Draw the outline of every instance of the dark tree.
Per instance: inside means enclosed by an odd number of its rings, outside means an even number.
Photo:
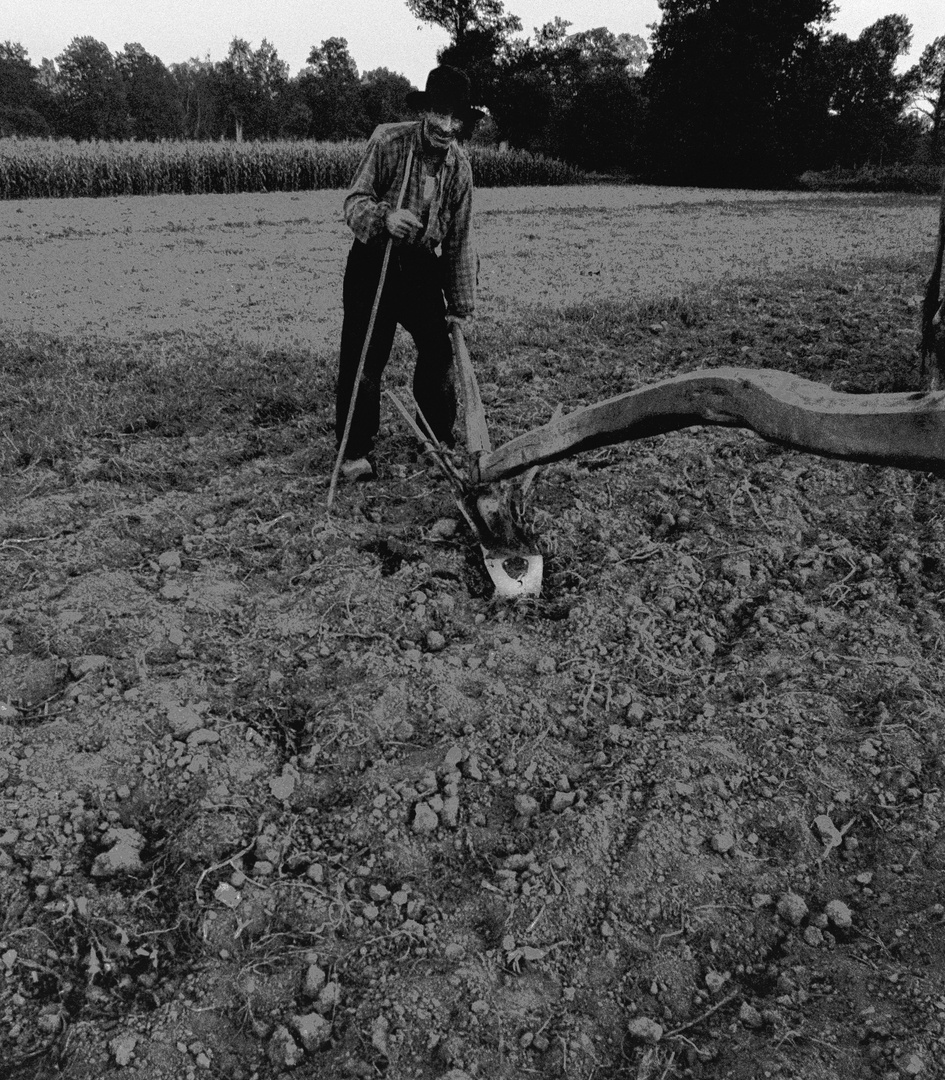
[[[659,0],[663,18],[653,31],[653,53],[646,79],[650,124],[649,144],[654,175],[683,182],[732,183],[766,183],[792,174],[809,133],[803,111],[792,98],[809,50],[814,47],[832,13],[832,0],[710,0]]]
[[[487,102],[500,138],[516,148],[532,152],[551,153],[554,137],[555,93],[552,77],[532,50],[521,49],[501,67],[496,81],[497,91]]]
[[[633,172],[639,169],[640,146],[645,118],[645,105],[640,74],[645,62],[646,46],[642,39],[626,35],[615,36],[604,27],[570,36],[565,56],[568,60],[566,84],[572,88],[561,118],[561,149],[558,155],[586,169],[608,172],[618,171]]]
[[[407,0],[407,6],[419,21],[439,26],[446,30],[454,46],[463,46],[468,35],[475,31],[495,31],[500,38],[507,38],[511,33],[521,30],[521,23],[517,16],[505,14],[502,0]]]
[[[297,77],[288,80],[282,93],[281,98],[279,133],[280,137],[300,139],[309,137],[312,129],[312,113],[306,99],[303,87]]]
[[[830,35],[823,44],[832,90],[829,103],[828,150],[834,164],[852,168],[868,164],[892,163],[910,152],[913,127],[904,120],[904,110],[912,92],[912,75],[898,76],[895,71],[896,60],[910,47],[912,35],[911,24],[903,15],[891,15],[883,18],[865,29],[855,41],[843,35]]]
[[[226,132],[240,142],[243,138],[264,139],[276,137],[282,131],[285,114],[288,107],[288,65],[280,59],[274,46],[265,39],[255,51],[245,39],[233,38],[226,58],[214,67],[217,95],[227,117]]]
[[[185,62],[171,65],[171,73],[178,88],[178,95],[183,111],[183,135],[190,139],[205,139],[221,137],[225,133],[227,117],[223,95],[223,89],[216,67],[208,58],[203,60],[193,58]]]
[[[180,137],[184,132],[184,108],[181,101],[179,85],[160,59],[149,53],[138,43],[124,45],[124,50],[116,56],[116,63],[124,83],[126,104],[130,116],[131,134],[136,138],[150,140]]]
[[[560,59],[565,49],[570,23],[557,17],[534,32],[535,40],[514,41],[499,63],[494,86],[487,103],[501,138],[517,148],[534,152],[557,153],[559,130],[556,126],[561,114],[564,90],[560,76]]]
[[[925,47],[918,63],[908,74],[911,93],[911,104],[925,116],[929,124],[930,157],[933,162],[940,162],[945,125],[945,36],[941,36]]]
[[[645,63],[646,45],[643,39],[629,35],[615,35],[604,27],[569,35],[569,23],[559,17],[536,31],[535,40],[515,44],[500,66],[495,93],[488,103],[500,133],[517,147],[548,153],[592,170],[628,172],[638,167],[638,145],[643,123],[643,103],[640,75]]]
[[[645,70],[649,50],[644,38],[626,33],[615,35],[605,26],[569,35],[567,39],[568,44],[589,72],[613,71],[632,76],[641,76]]]
[[[498,67],[507,45],[507,39],[495,28],[477,28],[469,29],[460,42],[454,42],[440,50],[437,55],[438,62],[456,67],[469,77],[473,102],[478,105],[485,104],[497,94]]]
[[[219,84],[220,96],[228,116],[227,135],[232,137],[238,142],[242,141],[248,125],[251,127],[256,105],[255,96],[255,81],[252,68],[253,56],[250,43],[244,39],[234,38],[230,44],[226,58],[214,67]]]
[[[0,45],[0,136],[13,135],[49,135],[52,131],[51,119],[54,114],[54,103],[51,91],[41,83],[39,70],[29,60],[25,48],[20,44],[7,41]]]
[[[75,38],[57,59],[58,81],[65,133],[77,139],[120,139],[128,136],[131,130],[124,82],[114,58],[106,45],[89,36]]]
[[[407,6],[419,21],[442,27],[450,35],[450,44],[438,52],[438,60],[464,71],[470,79],[474,104],[487,104],[497,93],[498,66],[510,47],[511,36],[523,28],[518,16],[506,14],[501,0],[407,0]]]
[[[362,103],[369,127],[373,130],[379,124],[400,121],[410,118],[412,114],[406,102],[407,94],[416,88],[403,74],[392,72],[386,68],[379,68],[363,74],[361,78],[361,93]]]
[[[338,139],[360,137],[370,133],[370,123],[362,103],[361,88],[357,67],[348,50],[347,39],[332,36],[310,50],[306,67],[299,76],[299,82],[312,117],[311,135],[320,139]]]
[[[254,107],[252,121],[254,138],[274,138],[282,131],[287,102],[287,91],[289,80],[288,64],[280,59],[274,46],[264,38],[258,49],[251,55],[250,70],[253,82],[253,99]]]

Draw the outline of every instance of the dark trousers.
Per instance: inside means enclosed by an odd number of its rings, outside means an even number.
[[[380,379],[388,360],[398,322],[410,333],[418,350],[412,388],[415,400],[440,441],[452,446],[457,407],[452,375],[452,353],[438,256],[426,249],[394,244],[365,362],[345,455],[348,460],[369,455],[380,424]],[[340,445],[346,423],[351,393],[379,280],[385,245],[381,243],[364,244],[355,240],[348,257],[343,286],[344,317],[336,393],[336,446]]]

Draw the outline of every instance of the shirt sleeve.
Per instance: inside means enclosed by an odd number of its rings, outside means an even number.
[[[344,202],[344,220],[357,239],[365,243],[385,232],[385,221],[387,213],[392,207],[388,202],[379,198],[378,192],[382,189],[383,175],[388,164],[381,141],[376,132],[371,139],[356,173],[350,190]]]
[[[457,185],[457,199],[450,227],[442,242],[443,254],[446,260],[446,278],[445,289],[448,314],[462,317],[474,314],[476,301],[477,267],[478,262],[473,246],[471,228],[472,206],[472,181],[470,171],[466,169],[460,172]]]

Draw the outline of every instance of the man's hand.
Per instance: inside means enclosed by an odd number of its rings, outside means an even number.
[[[418,234],[422,227],[420,220],[410,210],[403,209],[389,211],[385,220],[386,229],[392,238],[400,240],[411,240]]]
[[[449,314],[447,317],[447,327],[451,330],[453,326],[457,326],[464,333],[468,331],[472,325],[473,320],[473,316],[462,316]]]

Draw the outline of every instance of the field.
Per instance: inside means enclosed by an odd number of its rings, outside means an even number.
[[[383,418],[378,481],[342,489],[326,515],[341,274],[347,245],[338,192],[0,202],[0,1051],[11,1078],[334,1077],[656,1080],[774,1077],[813,1080],[941,1076],[945,1052],[945,841],[942,794],[945,771],[945,492],[931,476],[805,457],[738,431],[695,428],[545,468],[531,491],[529,522],[546,561],[543,597],[511,607],[493,600],[475,547],[442,484],[393,414]],[[849,390],[903,390],[916,382],[919,301],[939,215],[935,198],[566,186],[476,192],[481,311],[468,337],[496,443],[565,410],[690,369],[732,364],[781,368]],[[411,344],[398,338],[387,384],[409,384]]]

